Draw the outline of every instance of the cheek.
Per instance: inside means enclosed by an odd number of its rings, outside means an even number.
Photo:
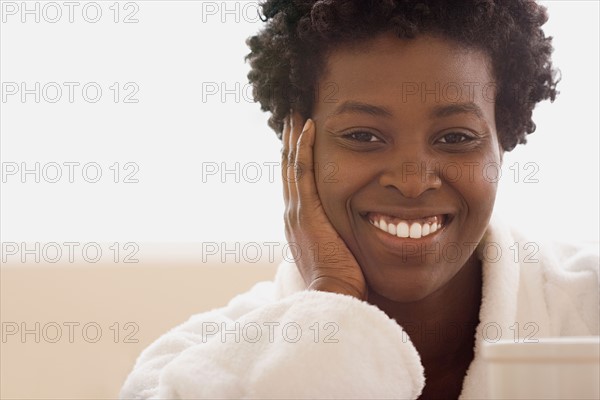
[[[373,179],[368,168],[357,168],[358,163],[350,157],[345,156],[339,151],[335,152],[322,145],[315,144],[314,160],[315,162],[315,180],[316,186],[321,202],[328,217],[336,229],[341,233],[350,228],[350,222],[346,208],[350,200],[367,184]]]
[[[353,196],[364,184],[367,180],[366,174],[362,171],[353,170],[353,164],[345,162],[341,159],[330,159],[315,163],[315,178],[317,190],[322,203],[329,218],[338,220],[347,214],[346,209],[348,202]]]
[[[451,186],[466,205],[471,223],[486,226],[493,209],[496,197],[498,184],[501,174],[499,159],[491,158],[487,160],[475,160],[459,164],[455,163],[445,165],[442,171],[443,179]]]

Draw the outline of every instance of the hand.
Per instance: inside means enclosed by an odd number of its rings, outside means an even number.
[[[313,149],[316,130],[314,122],[309,118],[300,132],[302,118],[297,114],[293,114],[285,122],[283,135],[282,164],[283,185],[285,205],[285,223],[286,237],[293,250],[295,262],[309,289],[326,291],[350,295],[363,300],[367,299],[367,287],[361,268],[341,237],[328,219],[317,192],[313,158]],[[334,250],[330,251],[325,252],[325,248]]]

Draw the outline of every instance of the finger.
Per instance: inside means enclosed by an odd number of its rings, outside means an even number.
[[[303,128],[302,117],[297,113],[292,114],[290,119],[291,123],[291,127],[289,137],[289,143],[288,145],[289,149],[286,169],[284,170],[289,188],[289,198],[293,201],[297,201],[297,193],[295,184],[296,178],[296,173],[297,165],[296,161],[297,147],[297,142]]]
[[[297,145],[298,139],[302,131],[302,128],[304,124],[302,118],[298,113],[294,113],[291,117],[291,129],[289,139],[289,144],[288,163],[291,164],[295,162],[296,158]]]
[[[287,174],[288,168],[289,148],[290,134],[291,128],[290,119],[288,115],[284,121],[284,128],[282,134],[281,166],[281,170],[284,200],[286,207],[289,200],[290,195],[290,191]]]
[[[313,119],[308,119],[298,140],[296,154],[296,162],[297,170],[295,182],[296,190],[298,194],[300,203],[306,205],[314,206],[320,202],[317,192],[314,169],[314,158],[313,153],[316,128]]]

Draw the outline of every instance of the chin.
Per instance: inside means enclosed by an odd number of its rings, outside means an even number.
[[[369,287],[369,294],[374,293],[391,301],[402,303],[409,303],[421,301],[435,292],[445,284],[442,282],[438,282],[430,277],[403,277],[399,279],[394,284],[394,280],[384,277],[370,281],[367,276],[367,280]]]

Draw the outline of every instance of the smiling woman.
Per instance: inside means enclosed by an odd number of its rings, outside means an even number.
[[[556,96],[556,80],[551,61],[552,44],[540,28],[548,19],[544,8],[532,1],[464,1],[457,4],[437,1],[271,0],[261,6],[267,27],[248,41],[255,96],[265,110],[273,113],[269,123],[282,140],[286,238],[295,250],[294,262],[282,262],[274,282],[262,282],[221,309],[195,316],[159,339],[140,356],[121,393],[122,397],[209,398],[489,398],[491,394],[481,352],[483,344],[534,328],[536,337],[598,335],[598,256],[595,250],[546,244],[525,237],[493,215],[502,157],[536,129],[531,117],[536,103]],[[513,251],[529,244],[536,246],[535,255]]]

